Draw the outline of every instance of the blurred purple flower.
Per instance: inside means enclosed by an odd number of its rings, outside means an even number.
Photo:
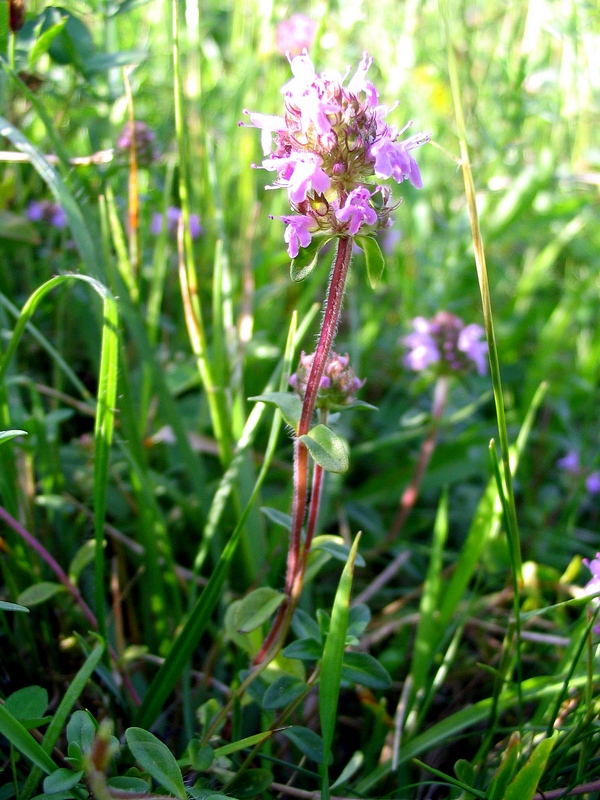
[[[277,50],[283,55],[293,57],[301,54],[304,49],[310,49],[314,41],[317,29],[317,22],[304,14],[294,14],[287,19],[282,21],[277,25],[276,36],[276,42]]]
[[[126,123],[116,143],[116,154],[123,160],[128,160],[130,156],[130,152],[132,143],[132,138],[135,142],[136,156],[138,166],[149,166],[152,162],[156,160],[157,155],[155,147],[155,135],[151,128],[143,121],[135,120],[133,126],[130,120]]]
[[[460,318],[448,312],[441,311],[430,320],[418,316],[412,321],[414,332],[402,338],[401,343],[409,349],[404,359],[405,365],[415,371],[422,371],[433,365],[438,373],[464,372],[475,367],[480,376],[485,374],[487,361],[487,343],[483,339],[484,329],[476,324],[465,325]]]
[[[576,475],[580,472],[580,460],[578,452],[574,450],[570,450],[566,455],[557,461],[557,466],[569,473]]]
[[[37,222],[41,222],[61,230],[67,226],[67,217],[61,205],[48,200],[38,201],[32,200],[27,207],[27,216],[30,221]]]
[[[458,349],[463,352],[475,363],[477,371],[481,375],[485,374],[487,362],[487,355],[488,351],[487,342],[484,337],[485,337],[485,330],[479,325],[475,324],[471,324],[462,329],[459,335],[458,342]]]
[[[410,349],[404,359],[406,366],[415,371],[422,371],[432,364],[440,361],[440,354],[436,343],[430,334],[430,323],[424,317],[417,317],[412,321],[414,332],[406,336],[401,340],[404,345]]]
[[[171,206],[167,210],[166,214],[167,226],[167,233],[171,239],[176,240],[179,221],[182,212],[180,208]],[[198,214],[190,214],[189,221],[190,233],[193,240],[197,239],[203,232]],[[163,229],[163,215],[159,212],[154,212],[150,224],[150,232],[155,236],[159,236]]]
[[[594,471],[588,475],[585,482],[586,488],[589,494],[593,495],[600,494],[600,471]]]

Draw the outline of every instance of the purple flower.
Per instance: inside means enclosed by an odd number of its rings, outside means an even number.
[[[180,208],[171,206],[167,208],[166,216],[167,224],[167,233],[171,239],[176,240],[179,222],[182,213]],[[190,234],[193,240],[197,239],[203,232],[198,214],[189,214],[189,222]],[[163,215],[159,212],[154,212],[150,224],[150,232],[155,236],[159,236],[163,229]]]
[[[61,230],[67,226],[67,217],[61,205],[47,200],[39,201],[34,200],[29,203],[27,210],[27,216],[30,221],[37,222],[41,222]]]
[[[293,77],[283,86],[284,116],[274,116],[244,111],[250,118],[250,125],[260,129],[264,157],[261,167],[278,175],[271,188],[287,188],[291,209],[301,217],[312,217],[312,224],[304,223],[303,236],[309,229],[337,236],[354,236],[361,228],[370,227],[364,234],[389,227],[390,212],[398,206],[392,204],[389,190],[383,187],[372,190],[375,178],[393,178],[399,183],[408,178],[417,188],[422,187],[421,176],[412,151],[429,140],[429,134],[419,134],[402,141],[399,137],[405,132],[385,123],[385,118],[394,108],[378,104],[378,91],[367,78],[373,59],[365,53],[356,71],[344,87],[346,77],[334,72],[317,73],[306,50],[289,61]],[[286,241],[291,245],[297,234],[287,228]],[[381,194],[382,202],[372,200],[378,190]]]
[[[420,172],[416,161],[409,151],[425,143],[429,139],[421,134],[412,137],[402,142],[396,142],[389,133],[379,141],[374,143],[369,151],[375,159],[375,175],[379,178],[388,178],[393,177],[399,184],[406,178],[418,189],[423,188]]]
[[[149,166],[152,162],[156,160],[157,155],[155,147],[155,134],[148,125],[144,122],[137,120],[132,123],[129,120],[125,125],[117,141],[116,148],[116,155],[121,160],[129,159],[132,143],[135,142],[136,155],[136,159],[139,166]]]
[[[401,341],[409,350],[404,359],[406,366],[415,371],[422,371],[433,365],[439,374],[457,373],[464,372],[475,367],[480,375],[485,374],[487,349],[487,342],[480,340],[484,333],[482,326],[474,324],[466,326],[460,318],[443,310],[430,320],[420,317],[413,319],[414,332],[404,337]]]
[[[557,461],[557,466],[569,473],[576,475],[580,472],[580,460],[578,452],[574,450],[570,450],[565,456]]]
[[[486,371],[488,348],[485,338],[485,330],[479,325],[475,324],[471,324],[462,329],[459,335],[457,348],[475,363],[478,373],[482,376]]]
[[[287,225],[284,235],[284,239],[288,246],[288,253],[291,258],[295,258],[298,255],[299,247],[307,247],[311,241],[311,237],[310,226],[314,223],[313,218],[307,215],[301,215],[297,216],[287,216],[281,217],[282,221]]]
[[[587,558],[582,559],[584,565],[590,570],[592,577],[585,586],[583,592],[588,595],[595,595],[600,593],[600,551],[593,560],[585,559]],[[595,608],[600,602],[600,598],[596,597],[592,600],[592,602]],[[595,625],[594,628],[594,632],[599,635],[600,632],[600,626]]]
[[[600,471],[594,471],[588,475],[585,482],[586,488],[589,494],[593,495],[600,494]]]
[[[305,200],[310,189],[319,192],[323,192],[330,188],[331,182],[330,178],[321,168],[322,158],[316,154],[294,154],[294,156],[280,159],[271,158],[263,160],[263,167],[270,171],[278,170],[279,174],[279,185],[287,185],[289,197],[294,207]]]
[[[415,371],[422,371],[432,364],[437,363],[440,359],[440,354],[436,343],[430,334],[430,324],[424,317],[418,317],[413,320],[414,333],[405,336],[402,340],[403,344],[410,349],[406,355],[404,361],[409,368]]]
[[[278,24],[276,32],[276,40],[277,50],[284,56],[290,55],[291,57],[300,55],[304,49],[309,49],[314,41],[317,29],[317,22],[304,14],[293,14],[292,16]]]
[[[351,191],[346,199],[344,206],[334,212],[337,219],[343,222],[349,222],[348,232],[353,236],[357,233],[363,221],[368,225],[374,225],[377,221],[377,213],[370,204],[371,193],[366,188],[361,186]]]

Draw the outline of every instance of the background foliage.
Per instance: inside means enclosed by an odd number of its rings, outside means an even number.
[[[0,219],[1,429],[10,432],[0,440],[0,735],[0,799],[46,797],[122,796],[118,792],[165,792],[178,797],[327,796],[322,733],[334,795],[352,796],[533,798],[536,791],[589,785],[589,797],[600,797],[593,605],[577,599],[589,576],[580,559],[597,553],[600,503],[585,481],[598,469],[600,227],[598,223],[600,26],[597,7],[582,0],[450,4],[449,21],[489,278],[510,442],[520,440],[515,496],[523,569],[515,602],[516,555],[509,548],[488,445],[498,428],[489,376],[453,379],[434,452],[413,510],[396,539],[387,536],[431,425],[432,381],[406,370],[401,342],[413,319],[447,309],[470,323],[482,321],[441,8],[428,0],[293,4],[256,0],[68,2],[59,7],[27,1],[25,27],[10,35],[7,3],[0,6],[1,98]],[[379,410],[350,410],[334,423],[350,448],[350,470],[326,477],[317,543],[287,649],[242,695],[238,690],[268,628],[283,580],[291,490],[291,438],[274,407],[247,399],[285,387],[302,349],[312,350],[331,253],[303,283],[291,282],[279,215],[285,213],[283,193],[263,191],[270,176],[250,167],[261,159],[258,131],[238,126],[244,107],[277,115],[290,65],[276,47],[276,25],[296,11],[310,15],[319,29],[310,53],[318,67],[343,70],[369,51],[382,102],[399,101],[398,125],[410,118],[434,140],[418,154],[425,189],[403,184],[394,227],[380,236],[388,267],[375,291],[369,288],[363,254],[356,252],[336,347],[367,382],[360,396]],[[175,238],[152,222],[171,205],[200,216],[202,231],[179,258]],[[129,117],[145,122],[155,136],[148,162],[118,144]],[[30,220],[30,203],[45,200],[61,203],[68,225]],[[389,582],[376,590],[372,582],[392,562],[397,568]],[[562,469],[556,462],[575,450],[580,468]],[[362,530],[353,573],[350,546]]]

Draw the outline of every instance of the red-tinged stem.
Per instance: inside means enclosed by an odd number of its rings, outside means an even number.
[[[276,652],[276,645],[280,646],[289,627],[294,609],[300,594],[308,550],[316,525],[322,482],[322,469],[316,465],[313,480],[313,489],[306,541],[303,550],[302,543],[302,528],[306,511],[308,488],[308,473],[309,455],[306,447],[298,438],[309,432],[321,381],[338,325],[352,251],[352,237],[343,237],[339,239],[331,276],[320,334],[308,379],[294,450],[294,489],[290,543],[288,553],[285,592],[286,597],[279,609],[269,633],[253,662],[260,665],[269,655],[273,657]]]
[[[301,533],[306,509],[307,495],[308,450],[299,438],[309,432],[321,381],[338,325],[352,250],[352,237],[339,238],[326,301],[324,316],[317,346],[308,379],[302,408],[294,454],[294,496],[286,581],[286,594],[290,593],[297,571],[301,548]]]
[[[431,428],[422,445],[417,464],[410,483],[402,495],[396,516],[386,537],[384,545],[390,544],[399,534],[417,499],[421,484],[435,447],[439,427],[447,399],[449,380],[448,376],[441,376],[435,385],[432,413]],[[367,602],[384,586],[392,579],[407,560],[406,551],[400,551],[390,564],[354,599],[353,605]]]
[[[412,478],[402,495],[396,516],[386,537],[386,544],[393,542],[401,530],[409,514],[417,499],[421,484],[435,447],[440,422],[446,402],[448,389],[448,376],[440,376],[437,381],[435,387],[430,430],[422,445],[417,464]]]

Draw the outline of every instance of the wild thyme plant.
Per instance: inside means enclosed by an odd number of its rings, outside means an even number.
[[[285,188],[293,214],[280,217],[286,226],[284,236],[292,262],[292,278],[303,279],[314,269],[320,248],[334,238],[337,243],[317,346],[305,382],[300,416],[295,430],[293,506],[284,600],[269,634],[255,660],[257,664],[273,656],[282,643],[301,591],[305,564],[311,536],[302,541],[302,532],[309,496],[309,450],[303,437],[310,436],[314,414],[339,320],[353,246],[355,242],[366,252],[371,277],[378,278],[383,267],[383,257],[374,237],[377,231],[391,226],[390,214],[398,206],[392,204],[391,191],[377,181],[393,178],[398,184],[408,179],[417,189],[423,186],[417,163],[411,151],[429,141],[429,135],[420,133],[404,139],[400,138],[411,123],[399,129],[385,121],[394,108],[379,103],[379,94],[367,75],[374,59],[365,53],[355,73],[345,85],[347,75],[331,72],[318,73],[306,51],[290,60],[293,78],[283,86],[284,116],[277,116],[247,111],[251,125],[260,129],[263,153],[262,168],[277,174],[274,183],[267,188]],[[309,514],[311,528],[316,523],[322,475],[321,468],[317,463],[314,471]]]

